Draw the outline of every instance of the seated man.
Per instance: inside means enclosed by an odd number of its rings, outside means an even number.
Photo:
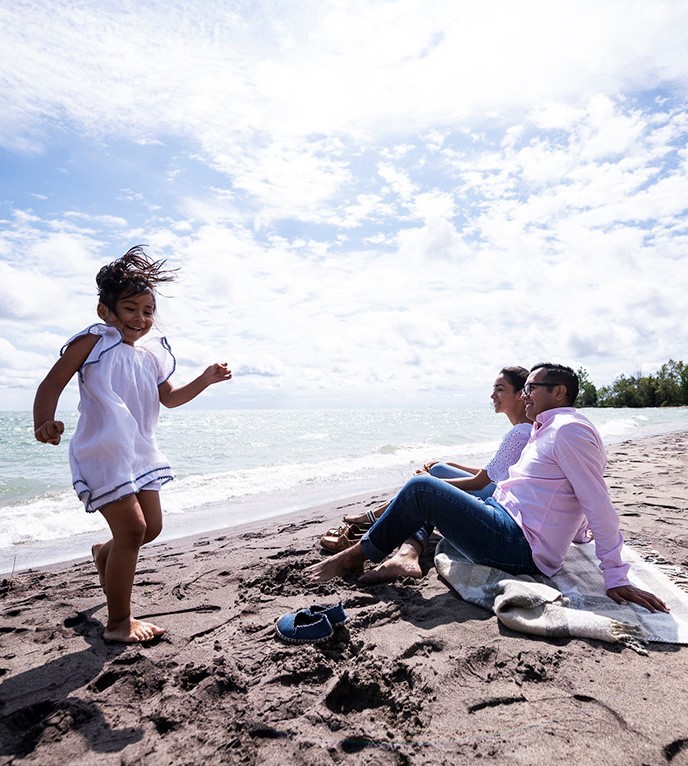
[[[573,408],[580,384],[572,368],[546,362],[532,368],[522,392],[528,417],[534,422],[533,432],[517,463],[510,469],[508,478],[498,483],[494,495],[484,501],[439,479],[425,475],[414,477],[405,485],[383,515],[355,545],[305,570],[305,576],[312,581],[323,582],[345,573],[362,572],[365,560],[380,562],[425,523],[433,524],[449,541],[471,561],[497,568],[512,574],[544,574],[551,576],[561,569],[568,547],[586,520],[594,536],[596,553],[603,573],[607,595],[619,604],[635,602],[651,611],[669,612],[665,603],[653,594],[631,585],[627,577],[628,567],[621,559],[622,538],[618,516],[613,506],[603,477],[606,457],[601,437],[590,421]]]

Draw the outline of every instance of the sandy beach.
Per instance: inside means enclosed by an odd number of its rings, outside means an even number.
[[[26,572],[0,582],[0,763],[57,764],[461,764],[481,760],[496,764],[688,764],[688,713],[685,702],[688,668],[688,647],[650,643],[647,657],[617,645],[590,640],[538,638],[508,631],[487,611],[464,602],[436,574],[430,550],[425,557],[425,578],[369,587],[358,586],[354,578],[316,585],[305,582],[301,570],[323,557],[317,540],[346,513],[372,505],[381,497],[368,495],[274,520],[144,548],[134,588],[134,612],[168,628],[164,638],[147,646],[108,645],[101,640],[105,601],[90,559]],[[622,443],[609,450],[608,484],[627,540],[688,572],[688,431]],[[273,625],[280,615],[314,604],[330,604],[342,600],[351,620],[322,645],[290,645],[276,638]]]

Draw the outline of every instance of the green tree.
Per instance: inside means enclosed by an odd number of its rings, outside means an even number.
[[[579,406],[616,407],[635,407],[680,406],[688,405],[688,366],[681,361],[668,360],[655,375],[642,375],[639,370],[634,376],[619,375],[611,385],[596,387],[589,379],[587,371],[582,366],[578,371],[580,382]]]
[[[593,407],[597,406],[598,394],[596,386],[590,381],[588,372],[585,368],[581,367],[577,370],[580,384],[578,397],[576,402],[579,407]]]
[[[655,407],[659,405],[657,389],[657,380],[653,375],[638,377],[636,381],[637,398],[639,407]]]
[[[682,396],[682,382],[684,378],[685,365],[681,361],[677,362],[671,359],[661,367],[657,374],[656,380],[657,394],[657,403],[661,406],[679,406],[686,403]]]
[[[610,387],[606,387],[603,391],[603,396],[598,395],[600,402],[600,406],[609,407],[636,407],[640,406],[637,388],[637,379],[632,376],[621,375],[615,379]]]
[[[688,365],[686,365],[682,362],[678,362],[681,366],[679,387],[680,391],[680,401],[681,405],[688,405]]]

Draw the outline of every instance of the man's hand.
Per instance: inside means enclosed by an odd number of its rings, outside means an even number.
[[[627,585],[608,589],[606,594],[617,603],[623,605],[630,603],[636,603],[654,613],[658,611],[666,613],[670,611],[666,604],[660,599],[653,594],[631,585]]]
[[[57,445],[61,442],[61,435],[64,431],[64,423],[60,421],[47,421],[35,431],[35,437],[39,442]]]

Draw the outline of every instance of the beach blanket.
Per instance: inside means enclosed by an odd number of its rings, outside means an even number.
[[[652,613],[636,605],[619,606],[606,596],[603,579],[592,544],[571,545],[561,572],[552,579],[545,577],[514,576],[493,568],[471,563],[447,541],[443,539],[437,545],[435,560],[438,573],[467,601],[493,611],[504,625],[515,631],[551,637],[568,637],[591,638],[625,645],[642,654],[647,654],[646,642],[688,644],[688,593],[671,580],[668,564],[661,566],[646,560],[628,546],[624,546],[623,559],[631,564],[630,580],[637,586],[654,593],[669,605],[671,614]]]

